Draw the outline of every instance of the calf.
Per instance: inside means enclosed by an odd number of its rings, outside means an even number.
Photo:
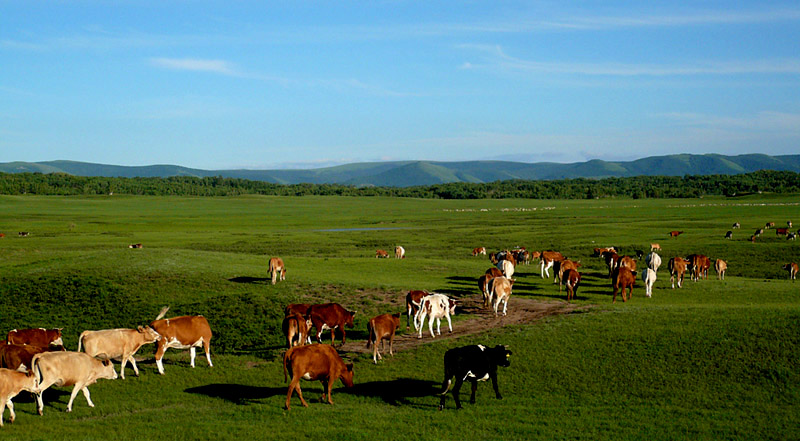
[[[612,303],[615,303],[617,293],[620,289],[623,302],[627,301],[628,297],[632,298],[632,289],[635,282],[635,273],[624,267],[619,267],[612,275],[613,296]],[[628,296],[626,296],[626,287],[628,290]]]
[[[62,328],[53,329],[35,328],[33,329],[23,329],[19,330],[15,329],[8,332],[6,340],[8,344],[15,344],[36,346],[40,347],[59,346],[63,346],[62,335]]]
[[[159,373],[165,375],[162,360],[167,348],[190,349],[190,367],[195,368],[196,348],[202,346],[208,362],[209,367],[213,367],[210,355],[210,341],[212,337],[212,332],[206,318],[201,315],[195,316],[183,316],[166,319],[162,319],[170,307],[165,307],[149,326],[161,336],[157,343],[155,358]]]
[[[321,344],[321,336],[324,331],[329,329],[331,332],[331,345],[333,345],[335,340],[335,332],[338,327],[342,335],[342,344],[346,343],[346,335],[345,326],[353,329],[354,325],[353,321],[355,313],[347,310],[338,303],[314,304],[309,308],[308,317],[311,321],[313,326],[317,329],[317,342]]]
[[[80,334],[78,342],[78,353],[83,345],[86,354],[95,357],[121,360],[120,377],[125,378],[124,372],[127,362],[131,363],[136,377],[139,373],[134,356],[141,346],[159,341],[161,336],[149,326],[145,327],[140,326],[136,329],[113,329],[94,331],[85,331]]]
[[[650,298],[652,296],[652,292],[653,286],[657,278],[657,272],[650,268],[645,268],[642,273],[642,281],[644,282],[646,291],[646,297]]]
[[[729,230],[725,235],[725,239],[732,239],[732,231]]]
[[[322,382],[323,388],[322,400],[324,401],[327,393],[327,402],[332,405],[332,389],[335,382],[339,379],[348,387],[353,387],[353,363],[345,364],[337,352],[332,346],[323,344],[315,344],[311,345],[295,347],[290,349],[284,354],[283,361],[285,380],[287,380],[287,373],[291,378],[284,407],[289,410],[291,397],[296,390],[303,406],[309,407],[302,395],[299,383],[301,378],[310,381],[318,380]]]
[[[677,280],[678,288],[681,288],[685,273],[687,264],[690,262],[681,257],[671,258],[668,262],[668,267],[671,275],[670,280],[673,289],[675,289],[675,284]]]
[[[444,409],[447,393],[451,385],[453,377],[455,377],[455,385],[453,389],[453,395],[457,410],[462,408],[459,395],[463,382],[470,381],[471,385],[471,392],[470,403],[474,405],[478,381],[484,381],[491,379],[497,400],[502,398],[498,387],[497,372],[497,366],[508,367],[510,363],[509,359],[513,353],[502,345],[498,345],[493,348],[488,348],[482,345],[472,345],[450,349],[444,354],[444,377],[440,401],[439,410]]]
[[[386,250],[379,249],[377,250],[376,251],[376,258],[387,258],[389,257],[388,252],[384,251]]]
[[[271,282],[274,286],[278,280],[283,281],[285,280],[286,269],[284,263],[282,259],[278,257],[274,257],[269,260],[268,272],[269,272],[271,276]]]
[[[789,271],[789,277],[791,280],[795,280],[798,272],[798,264],[794,262],[793,262],[785,264],[782,268],[785,270]]]
[[[396,246],[395,251],[395,258],[400,259],[404,259],[405,257],[405,249],[401,246]]]
[[[727,271],[727,262],[721,259],[716,259],[715,264],[715,270],[717,274],[718,278],[718,280],[724,280],[726,269]]]
[[[567,301],[570,301],[576,296],[581,279],[581,274],[575,269],[570,269],[563,275],[566,286],[567,292]]]
[[[503,276],[503,272],[499,269],[495,267],[493,267],[486,270],[485,274],[491,276],[492,278],[496,277],[500,277]]]
[[[302,315],[293,312],[292,314],[286,315],[282,323],[282,330],[287,340],[287,347],[291,348],[295,346],[301,346],[307,343],[310,343],[309,331],[312,323]]]
[[[673,237],[678,237],[679,235],[683,233],[683,231],[676,231],[674,230],[669,232],[669,236],[675,238]]]
[[[35,393],[37,386],[36,378],[31,371],[27,373],[19,372],[15,370],[0,368],[0,427],[3,427],[3,416],[6,405],[8,406],[10,417],[10,422],[13,423],[16,417],[13,404],[12,399],[23,390]]]
[[[429,316],[429,331],[432,337],[435,338],[433,327],[434,319],[437,323],[437,332],[441,336],[441,319],[446,317],[448,324],[449,330],[452,334],[452,325],[450,316],[455,314],[456,301],[442,294],[432,293],[422,299],[419,310],[415,319],[415,323],[419,323],[419,327],[418,338],[422,338],[422,329],[426,316]]]
[[[110,360],[99,360],[85,353],[63,351],[65,352],[46,352],[35,355],[32,362],[34,372],[38,385],[36,389],[36,396],[39,414],[43,415],[43,406],[42,393],[51,386],[67,386],[74,385],[67,407],[67,412],[71,412],[73,402],[78,392],[82,391],[90,407],[94,407],[88,388],[99,379],[117,379],[117,374]]]
[[[395,331],[400,327],[400,313],[394,314],[385,314],[377,316],[369,320],[367,328],[368,330],[368,339],[366,347],[369,349],[370,345],[373,344],[373,360],[376,365],[378,359],[382,359],[377,343],[382,342],[384,353],[385,351],[385,340],[388,339],[390,343],[390,355],[393,355],[393,340],[395,335]]]
[[[498,316],[498,308],[501,301],[503,302],[503,316],[507,315],[507,302],[511,294],[513,284],[515,280],[504,277],[499,277],[494,279],[493,280],[490,298],[490,303],[494,298],[494,304],[493,304],[495,315]]]
[[[476,247],[478,248],[474,248],[472,252],[472,256],[485,255],[486,255],[486,251],[485,247]]]
[[[662,264],[662,260],[660,256],[654,252],[652,252],[646,256],[645,261],[647,267],[651,269],[656,272],[657,272],[661,264]]]
[[[599,257],[605,252],[609,251],[616,252],[616,250],[612,247],[606,247],[604,248],[594,248],[593,251],[593,256],[595,257]]]
[[[416,315],[419,309],[422,298],[430,294],[429,292],[422,290],[411,290],[406,295],[407,323],[407,330],[411,329],[410,328],[410,323],[412,315],[414,316],[414,320],[415,330],[419,330],[419,326],[416,320]]]

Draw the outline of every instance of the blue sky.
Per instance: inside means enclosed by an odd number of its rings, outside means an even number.
[[[800,153],[800,2],[622,1],[287,1],[0,1],[0,162],[66,159],[120,165],[174,164],[204,169],[312,167],[351,162],[390,160],[428,160],[451,161],[486,159],[569,162],[592,159],[623,160],[674,153],[791,154]]]

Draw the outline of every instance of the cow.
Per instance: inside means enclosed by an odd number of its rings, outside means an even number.
[[[795,234],[797,233],[792,232],[787,234],[787,240],[796,240],[797,235]]]
[[[662,263],[662,259],[657,253],[652,252],[646,256],[645,260],[646,266],[656,272],[657,272]]]
[[[143,248],[143,245],[141,243],[137,243],[135,244],[130,244],[128,247],[128,248],[133,249],[139,249]]]
[[[645,268],[642,273],[642,281],[644,282],[646,291],[645,295],[649,298],[652,296],[652,292],[653,286],[657,278],[657,272],[650,268]]]
[[[558,268],[557,272],[554,267],[554,284],[557,278],[559,286],[559,293],[562,289],[562,282],[565,280],[564,277],[567,271],[572,270],[578,270],[576,269],[582,266],[580,261],[576,262],[566,259],[557,264]]]
[[[316,304],[311,306],[308,311],[308,317],[317,331],[316,338],[318,343],[321,343],[321,336],[324,331],[330,329],[331,333],[331,346],[335,341],[335,332],[338,327],[342,335],[342,344],[346,343],[346,337],[345,326],[353,329],[354,325],[353,320],[356,313],[347,310],[337,303],[326,303],[324,304]]]
[[[765,224],[765,228],[767,229],[774,228],[775,226],[775,222],[768,222]]]
[[[272,285],[275,285],[278,279],[281,281],[285,280],[286,269],[284,263],[282,259],[278,257],[274,257],[269,259],[268,272],[270,273]]]
[[[307,343],[310,343],[309,331],[312,323],[302,315],[294,312],[293,313],[286,315],[282,323],[282,330],[287,340],[287,348],[291,348],[295,346],[301,346]]]
[[[497,264],[498,268],[502,271],[504,277],[508,278],[512,277],[515,271],[515,267],[512,261],[506,260],[502,260]]]
[[[485,255],[486,255],[486,251],[485,247],[477,247],[472,250],[472,256]]]
[[[636,267],[637,267],[635,259],[629,256],[625,255],[626,256],[622,256],[619,260],[618,266],[621,267],[628,268],[631,272],[636,272]]]
[[[29,345],[7,344],[3,343],[0,347],[0,368],[4,368],[23,371],[30,371],[32,363],[33,356],[39,353],[48,351],[50,348]]]
[[[785,264],[782,268],[783,269],[789,271],[789,277],[791,280],[795,280],[798,272],[798,264],[794,262],[793,262]]]
[[[491,379],[497,400],[502,398],[498,387],[497,372],[497,366],[508,367],[510,364],[510,357],[513,353],[502,345],[498,345],[493,348],[488,348],[482,345],[471,345],[447,350],[444,356],[444,377],[440,399],[439,410],[444,409],[447,393],[452,383],[453,376],[456,384],[453,388],[453,395],[457,410],[462,408],[459,395],[461,387],[464,381],[471,381],[471,394],[470,403],[474,405],[478,381],[485,381]]]
[[[485,273],[487,275],[491,276],[492,278],[496,277],[500,277],[503,276],[503,272],[499,269],[495,267],[490,267],[492,268],[487,269]]]
[[[5,234],[4,233],[0,233],[0,239],[5,238]],[[2,416],[3,415],[0,415],[0,419]]]
[[[673,238],[677,237],[684,232],[682,231],[678,231],[674,230],[669,232],[669,236]]]
[[[36,394],[39,415],[43,415],[43,406],[42,393],[51,386],[67,386],[74,385],[67,407],[67,412],[71,412],[73,402],[78,392],[82,391],[90,407],[94,407],[88,388],[99,379],[117,379],[117,374],[112,362],[108,360],[99,360],[83,352],[76,352],[65,351],[61,352],[46,352],[35,355],[32,362],[37,383]]]
[[[311,304],[290,304],[285,307],[284,311],[284,315],[287,316],[291,315],[295,313],[305,317],[307,316],[308,309],[311,307]]]
[[[489,306],[489,296],[492,283],[493,277],[487,274],[480,275],[478,282],[478,286],[482,294],[484,303],[483,304],[484,308]]]
[[[739,222],[736,222],[732,225],[732,229],[738,229],[740,228],[740,224]]]
[[[36,378],[32,371],[26,373],[4,368],[0,368],[0,427],[3,427],[3,416],[6,406],[8,406],[10,417],[10,422],[13,423],[16,417],[13,404],[12,399],[23,390],[34,393],[36,392],[37,385]]]
[[[549,279],[549,268],[553,267],[554,261],[562,261],[566,258],[559,252],[555,251],[542,251],[539,255],[541,261],[540,265],[541,271],[541,277],[545,279],[545,273]]]
[[[340,378],[347,388],[353,386],[353,363],[345,364],[332,345],[321,344],[295,347],[288,350],[283,356],[284,381],[288,380],[287,373],[291,380],[288,390],[284,409],[290,409],[290,401],[295,389],[303,406],[309,407],[302,395],[299,383],[301,378],[310,381],[318,380],[322,382],[323,388],[322,398],[324,402],[327,393],[327,402],[332,405],[332,389],[335,382]]]
[[[793,224],[792,225],[792,221],[787,221],[787,223],[786,223],[788,228],[792,228]]]
[[[21,237],[28,237],[30,233],[28,232],[18,232],[18,236]]]
[[[63,346],[62,335],[62,328],[49,329],[41,328],[34,328],[32,329],[23,329],[19,330],[15,329],[8,332],[6,340],[8,344],[21,344],[41,347],[58,346]]]
[[[162,362],[165,351],[170,348],[190,349],[190,367],[195,368],[196,348],[202,346],[208,362],[209,367],[213,367],[210,355],[210,341],[213,335],[207,319],[203,315],[191,316],[181,316],[168,319],[162,319],[170,307],[164,307],[153,322],[148,325],[162,337],[157,342],[157,347],[155,358],[159,373],[164,376],[165,372]]]
[[[610,278],[613,272],[618,266],[619,261],[620,257],[616,252],[608,251],[603,253],[603,256],[607,266],[608,266],[608,274]]]
[[[405,257],[405,249],[401,246],[396,246],[395,249],[395,258],[400,259],[404,259]]]
[[[415,330],[419,329],[419,325],[416,321],[416,315],[419,309],[422,298],[430,294],[429,292],[422,290],[411,290],[406,295],[407,324],[407,330],[411,329],[410,328],[410,323],[412,315],[414,316],[414,320]]]
[[[624,303],[630,297],[632,300],[632,289],[636,279],[635,274],[636,273],[625,267],[617,268],[612,275],[613,296],[612,303],[615,303],[617,294],[621,289],[621,295]],[[626,296],[625,289],[628,288],[628,296]]]
[[[724,238],[727,239],[732,239],[732,231],[728,230],[730,231],[727,231]]]
[[[673,257],[668,262],[668,267],[671,275],[670,280],[673,289],[675,289],[675,284],[677,280],[678,288],[681,288],[684,277],[686,271],[687,265],[690,262],[681,257]]]
[[[490,298],[490,303],[493,298],[493,306],[496,317],[498,314],[498,308],[501,301],[503,302],[503,316],[507,315],[507,302],[512,292],[512,288],[515,280],[504,277],[500,277],[493,279]]]
[[[789,228],[776,228],[776,236],[784,235],[784,236],[788,235],[789,231]]]
[[[616,252],[616,251],[614,247],[609,247],[601,248],[597,247],[593,249],[593,256],[595,257],[599,257],[605,252],[609,251]]]
[[[567,295],[567,302],[571,301],[576,296],[581,279],[581,274],[575,269],[569,269],[563,276],[566,285]]]
[[[420,307],[415,318],[415,323],[419,323],[418,338],[422,338],[423,327],[426,316],[429,316],[429,332],[434,339],[435,337],[433,330],[433,322],[437,321],[437,332],[441,336],[441,319],[446,317],[450,333],[452,333],[452,324],[450,316],[455,314],[456,302],[443,294],[433,293],[421,299]]]
[[[708,270],[710,269],[711,263],[710,259],[704,255],[693,254],[689,256],[688,255],[687,259],[690,265],[689,269],[690,269],[692,280],[696,282],[700,280],[700,278],[707,279],[708,275]]]
[[[651,252],[654,251],[661,251],[661,248],[659,244],[657,243],[651,243],[650,246]]]
[[[519,249],[514,252],[514,258],[516,262],[524,264],[524,265],[528,265],[530,262],[530,254],[527,250],[523,249]]]
[[[373,360],[376,365],[378,359],[382,359],[377,343],[382,343],[384,352],[385,352],[385,340],[388,339],[390,343],[390,349],[389,353],[393,356],[393,340],[395,335],[395,331],[400,327],[400,317],[401,313],[384,314],[374,317],[369,320],[367,328],[368,332],[368,339],[366,347],[368,349],[373,344]]]
[[[387,251],[381,249],[377,249],[376,252],[376,258],[388,258],[389,256]]]
[[[637,260],[643,258],[644,256],[644,251],[642,250],[635,250],[636,258]]]
[[[750,240],[753,243],[755,243],[756,239],[757,236],[755,235],[751,235]]]
[[[753,235],[754,236],[759,237],[764,233],[764,229],[760,228],[756,229]]]
[[[727,262],[721,259],[716,259],[714,267],[718,277],[718,280],[724,280],[725,274],[727,270]]]
[[[143,345],[153,343],[162,338],[155,330],[148,326],[144,327],[140,326],[135,329],[112,329],[93,331],[86,330],[80,334],[78,342],[78,353],[83,345],[85,353],[93,357],[104,359],[121,359],[120,377],[125,380],[125,366],[129,361],[132,365],[135,375],[139,377],[139,371],[137,367],[134,355]]]

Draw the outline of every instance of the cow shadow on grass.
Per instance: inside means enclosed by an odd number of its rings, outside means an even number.
[[[235,283],[258,284],[271,284],[271,278],[261,277],[239,276],[237,277],[229,278],[228,281]]]
[[[238,405],[245,405],[253,402],[280,395],[285,395],[287,391],[287,387],[265,387],[235,384],[221,384],[217,383],[185,389],[184,392],[188,393],[204,395],[210,397],[219,398]]]
[[[361,383],[357,383],[351,388],[339,388],[336,393],[344,393],[358,396],[378,398],[393,406],[408,405],[420,406],[420,404],[415,402],[414,398],[432,397],[441,391],[441,384],[434,381],[404,378],[386,381],[376,381]],[[431,407],[438,407],[438,400],[431,400]]]

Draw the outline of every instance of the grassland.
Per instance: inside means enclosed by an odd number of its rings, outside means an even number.
[[[790,282],[780,265],[800,259],[800,244],[767,233],[754,244],[748,240],[753,230],[768,221],[800,223],[798,195],[678,200],[605,200],[583,201],[489,200],[462,201],[331,197],[245,197],[229,198],[0,196],[0,304],[0,331],[26,327],[63,327],[65,344],[74,350],[81,330],[148,324],[165,303],[173,314],[204,314],[215,331],[212,369],[200,358],[191,370],[186,353],[168,351],[165,376],[158,376],[150,347],[142,348],[141,377],[101,382],[91,387],[95,409],[77,396],[72,414],[64,413],[71,388],[56,388],[45,395],[45,416],[37,416],[33,400],[22,395],[16,399],[17,422],[0,430],[4,439],[297,439],[380,439],[389,436],[410,439],[800,439],[800,285]],[[360,312],[348,339],[364,340],[366,319],[379,313],[399,311],[404,290],[433,289],[469,302],[477,299],[476,279],[490,264],[484,257],[474,258],[468,252],[479,244],[492,251],[520,245],[532,250],[555,249],[583,263],[584,280],[576,312],[494,329],[464,338],[436,340],[396,354],[375,367],[363,352],[344,354],[356,363],[356,387],[334,389],[335,407],[314,402],[304,410],[296,398],[291,412],[282,409],[286,391],[280,360],[283,342],[280,332],[283,305],[297,301],[335,301]],[[682,290],[671,290],[663,266],[652,299],[645,299],[639,282],[632,301],[613,304],[602,262],[590,256],[592,247],[614,245],[629,254],[654,242],[662,244],[664,263],[672,256],[700,253],[729,261],[728,278],[686,283]],[[511,367],[500,372],[501,401],[495,400],[489,384],[479,386],[477,404],[438,412],[436,392],[442,379],[442,355],[447,348],[473,343],[506,344],[514,351]],[[519,266],[510,310],[516,298],[562,303],[565,297],[532,266]],[[272,287],[267,280],[266,263],[269,256],[281,256],[288,266],[287,280]],[[375,260],[375,248],[391,249],[399,243],[407,249],[407,260]],[[454,327],[469,326],[478,311],[457,314]],[[319,383],[303,383],[307,399],[321,392]],[[743,225],[731,241],[722,238],[736,220]],[[676,239],[666,238],[669,230],[686,231]],[[142,242],[143,250],[127,249],[128,244]],[[17,231],[30,231],[30,237],[18,238]]]

